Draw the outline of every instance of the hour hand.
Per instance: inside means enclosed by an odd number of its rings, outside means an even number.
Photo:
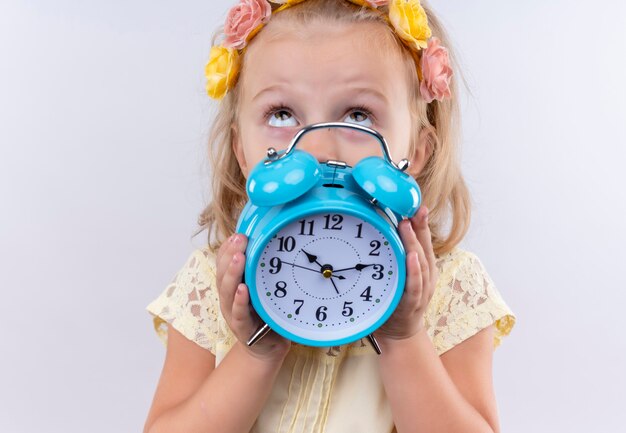
[[[321,264],[317,262],[317,256],[309,253],[302,249],[301,251],[306,255],[310,263],[315,263],[322,267],[322,265]]]
[[[325,265],[320,264],[317,260],[318,258],[317,256],[309,253],[302,249],[301,250],[307,257],[310,263],[315,263],[320,267],[320,271],[324,276],[326,278],[331,278],[333,277],[342,280],[346,278],[342,276],[333,276],[332,274],[333,270],[332,266],[327,264]],[[336,287],[335,288],[337,291]]]

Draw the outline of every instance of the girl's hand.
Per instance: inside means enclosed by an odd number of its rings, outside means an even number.
[[[377,337],[397,340],[409,338],[424,329],[424,313],[433,294],[438,276],[438,270],[435,263],[435,254],[432,246],[431,235],[428,223],[428,209],[422,206],[412,218],[399,222],[399,233],[406,251],[406,260],[407,276],[403,295],[396,309],[384,325],[375,332]]]
[[[216,279],[222,313],[228,325],[239,341],[247,350],[250,354],[258,358],[274,361],[282,361],[290,348],[290,341],[271,331],[260,340],[250,347],[245,343],[262,322],[249,303],[249,294],[247,286],[241,282],[245,265],[245,253],[248,238],[244,235],[236,233],[223,243],[218,251],[216,260],[217,266]]]

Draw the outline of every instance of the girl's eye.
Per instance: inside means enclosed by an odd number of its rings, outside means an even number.
[[[344,121],[348,123],[355,123],[363,126],[370,127],[372,126],[371,115],[370,117],[369,113],[363,110],[355,110],[348,115]],[[367,122],[365,123],[359,123],[361,122]]]
[[[279,109],[271,113],[269,120],[269,125],[275,127],[290,127],[298,125],[291,113],[283,109]]]
[[[265,117],[268,118],[268,124],[273,127],[292,127],[297,126],[297,121],[289,110],[282,106],[273,106],[267,111]],[[372,127],[372,117],[369,111],[363,107],[353,107],[353,111],[348,114],[344,120],[344,122],[357,124],[368,127]]]

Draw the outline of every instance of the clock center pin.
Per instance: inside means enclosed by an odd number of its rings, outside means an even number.
[[[322,266],[321,271],[323,276],[328,279],[332,277],[332,271],[333,269],[331,265],[326,264]]]

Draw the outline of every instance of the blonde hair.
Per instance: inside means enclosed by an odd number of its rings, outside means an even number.
[[[454,74],[450,83],[451,97],[443,100],[426,103],[419,95],[419,82],[416,70],[415,53],[405,46],[385,20],[386,7],[375,10],[339,0],[308,0],[274,14],[261,33],[282,23],[295,24],[294,28],[301,28],[310,23],[346,23],[379,22],[387,29],[385,33],[403,55],[406,75],[412,90],[410,104],[412,123],[410,155],[414,153],[414,144],[421,129],[428,128],[432,131],[431,154],[416,179],[423,193],[423,203],[429,210],[429,222],[435,254],[440,255],[450,251],[463,239],[469,227],[471,215],[471,205],[470,196],[460,170],[458,144],[460,136],[460,117],[458,100],[457,77],[461,76],[451,42],[441,24],[427,4],[422,1],[432,32],[448,50]],[[198,220],[199,227],[194,236],[207,229],[209,246],[214,252],[230,234],[234,233],[237,219],[247,200],[245,189],[245,178],[240,168],[232,148],[233,126],[238,124],[238,110],[246,61],[243,53],[240,80],[221,100],[209,134],[209,159],[214,178],[212,184],[212,200],[201,213]],[[213,36],[213,44],[224,30],[220,27]],[[249,42],[254,43],[258,36]]]

